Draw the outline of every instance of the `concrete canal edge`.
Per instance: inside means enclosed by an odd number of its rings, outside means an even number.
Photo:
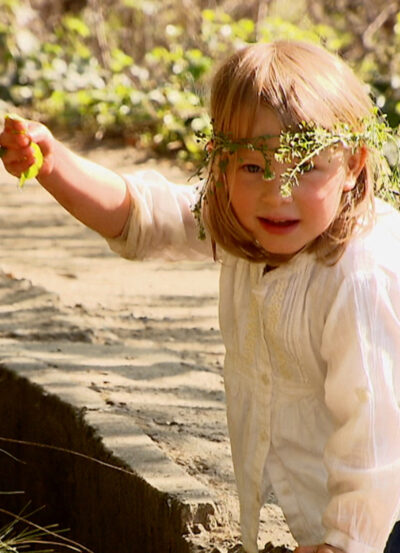
[[[18,462],[0,451],[0,491],[20,491],[24,494],[9,495],[12,509],[17,510],[30,501],[29,511],[44,506],[34,520],[44,524],[59,523],[61,527],[71,529],[67,535],[97,553],[195,553],[197,549],[191,541],[191,535],[198,527],[208,529],[215,524],[216,502],[210,491],[197,480],[168,458],[146,434],[127,415],[104,412],[84,388],[66,386],[55,394],[51,378],[43,378],[46,368],[39,361],[19,356],[2,359],[0,365],[0,437],[38,444],[50,444],[51,448],[23,443],[0,442],[0,449],[17,457]]]

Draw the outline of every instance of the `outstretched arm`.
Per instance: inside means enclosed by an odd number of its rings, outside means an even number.
[[[31,143],[35,142],[41,149],[44,159],[42,167],[37,178],[41,185],[51,193],[58,202],[75,217],[87,226],[108,238],[114,238],[120,234],[128,218],[131,200],[124,179],[116,173],[81,157],[71,151],[55,138],[46,126],[36,122],[11,118],[6,118],[4,129],[0,136],[0,145],[6,149],[2,159],[6,170],[17,178],[34,163],[34,154]]]

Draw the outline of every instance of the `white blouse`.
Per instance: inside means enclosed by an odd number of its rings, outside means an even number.
[[[377,222],[368,234],[353,239],[338,263],[330,267],[316,261],[312,254],[302,253],[273,271],[263,274],[263,264],[251,263],[224,252],[220,278],[220,326],[226,349],[224,372],[228,422],[234,467],[240,502],[243,545],[248,553],[256,553],[260,509],[272,487],[296,540],[304,546],[326,542],[350,553],[382,553],[391,528],[400,515],[400,217],[389,205],[377,201]],[[134,201],[131,216],[121,236],[109,242],[112,249],[124,257],[142,259],[153,257],[207,259],[212,255],[209,241],[200,241],[191,208],[196,198],[196,187],[173,185],[156,172],[150,171],[126,177]]]

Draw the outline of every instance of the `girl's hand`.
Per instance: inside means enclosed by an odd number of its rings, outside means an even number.
[[[345,553],[344,550],[327,544],[319,544],[321,545],[307,546],[301,546],[296,548],[294,552],[295,553]]]
[[[0,143],[3,163],[7,171],[19,179],[22,186],[25,178],[36,178],[40,183],[67,211],[84,224],[105,237],[112,238],[119,236],[127,221],[131,211],[131,198],[124,178],[117,173],[76,154],[55,138],[47,127],[39,123],[23,119],[17,116],[8,116],[5,120],[4,130],[0,134]]]
[[[39,172],[38,177],[46,176],[50,175],[54,167],[54,149],[55,139],[47,127],[39,123],[23,119],[18,117],[6,117],[3,131],[0,135],[0,145],[3,149],[2,154],[2,160],[6,170],[14,176],[18,178],[35,163],[35,153],[31,143],[36,143],[39,147],[43,156],[43,163]]]

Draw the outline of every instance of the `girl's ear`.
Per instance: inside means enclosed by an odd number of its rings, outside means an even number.
[[[358,177],[363,169],[364,169],[368,154],[367,149],[364,145],[355,152],[350,154],[347,160],[347,176],[346,181],[343,188],[344,191],[348,191],[354,188],[356,184]]]

